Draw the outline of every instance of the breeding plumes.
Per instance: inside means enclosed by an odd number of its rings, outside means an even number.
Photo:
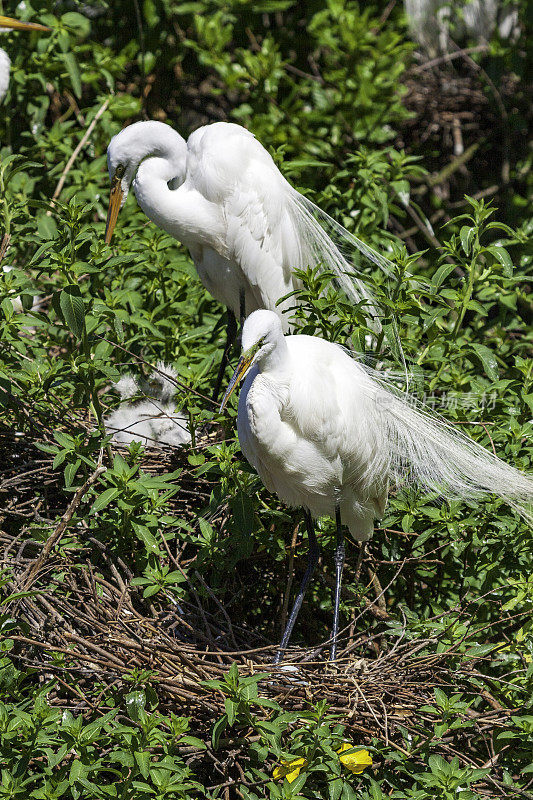
[[[132,375],[128,374],[122,377],[115,387],[123,401],[120,407],[107,416],[104,421],[107,429],[113,433],[113,441],[129,444],[133,441],[141,441],[144,445],[159,447],[163,445],[176,446],[190,443],[191,439],[186,416],[181,412],[176,412],[174,403],[175,385],[171,380],[177,376],[172,368],[160,362],[147,385],[143,388]],[[138,398],[141,393],[142,399],[131,402],[134,398]]]
[[[301,335],[284,336],[279,318],[270,311],[256,311],[245,321],[242,337],[243,353],[221,404],[223,410],[240,378],[246,376],[239,398],[237,428],[242,451],[268,489],[289,505],[304,508],[309,538],[309,563],[282,640],[276,661],[280,659],[287,645],[301,603],[319,555],[311,517],[327,515],[336,518],[337,534],[333,638],[330,658],[335,659],[341,579],[344,560],[344,544],[341,525],[347,526],[353,538],[363,543],[373,535],[374,520],[384,514],[389,484],[410,482],[449,499],[472,499],[491,494],[500,496],[531,523],[533,519],[533,479],[506,464],[412,398],[396,389],[392,383],[355,360],[343,348],[319,338]]]
[[[35,23],[29,23],[23,22],[7,17],[0,15],[0,32],[8,30],[35,31],[49,31],[51,28]],[[9,85],[9,76],[11,63],[8,55],[5,50],[0,48],[0,102],[5,98]]]
[[[325,227],[389,275],[392,267],[389,261],[352,235],[294,189],[282,175],[268,152],[247,129],[235,124],[221,122],[198,128],[186,141],[168,125],[153,120],[131,124],[112,139],[107,150],[109,174],[112,182],[106,230],[106,242],[110,243],[119,213],[131,186],[144,213],[157,225],[188,247],[203,286],[232,313],[226,351],[236,335],[235,319],[242,319],[256,309],[268,309],[280,315],[284,331],[288,328],[285,312],[296,303],[294,298],[280,302],[281,298],[302,287],[294,272],[297,268],[319,267],[333,274],[339,286],[354,303],[366,301],[372,317],[379,316],[372,292],[326,231]]]

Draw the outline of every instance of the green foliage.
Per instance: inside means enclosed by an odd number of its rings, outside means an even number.
[[[154,693],[136,690],[125,695],[120,705],[91,721],[65,710],[54,708],[46,699],[54,684],[49,683],[38,689],[25,688],[23,701],[14,702],[9,694],[19,694],[23,677],[5,657],[0,663],[0,680],[5,695],[0,707],[0,758],[2,765],[2,787],[0,796],[7,798],[29,797],[41,800],[77,799],[86,797],[155,800],[169,799],[184,800],[201,789],[179,753],[180,748],[186,746],[202,749],[206,746],[195,737],[188,735],[188,721],[183,718],[158,714]]]
[[[518,43],[495,42],[482,68],[498,88],[515,80],[513,97],[503,94],[512,142],[509,164],[512,192],[502,186],[491,204],[482,196],[494,183],[498,143],[483,140],[467,185],[440,180],[451,164],[432,147],[413,149],[406,136],[405,75],[413,57],[400,8],[334,0],[301,5],[291,0],[196,0],[147,0],[139,5],[141,30],[130,2],[82,4],[32,0],[23,6],[4,2],[2,13],[48,24],[50,34],[1,34],[12,61],[10,90],[0,110],[0,254],[9,271],[0,272],[0,415],[2,429],[35,444],[58,478],[60,501],[50,507],[47,486],[36,487],[38,506],[53,509],[29,519],[5,512],[4,527],[22,541],[46,542],[57,527],[61,510],[88,484],[54,553],[87,559],[98,574],[108,568],[102,554],[126,564],[135,601],[167,612],[196,594],[209,603],[229,603],[233,622],[272,641],[278,636],[279,598],[286,588],[287,550],[299,518],[267,493],[238,450],[231,409],[225,440],[198,449],[195,438],[217,414],[208,402],[224,343],[224,314],[199,282],[185,248],[147,222],[131,197],[121,214],[111,249],[102,244],[109,187],[105,154],[110,137],[142,113],[172,122],[184,133],[211,120],[228,119],[247,125],[270,150],[286,176],[348,229],[388,255],[395,271],[388,283],[359,261],[390,314],[376,343],[361,312],[333,290],[326,275],[304,270],[295,327],[353,347],[373,364],[387,366],[394,311],[411,374],[411,390],[484,445],[525,471],[532,468],[531,421],[533,406],[529,285],[532,259],[526,197],[530,157],[516,142],[524,127],[526,31]],[[131,672],[126,690],[91,686],[82,712],[54,703],[61,685],[17,661],[14,637],[28,632],[23,619],[1,614],[0,797],[51,799],[222,797],[224,781],[201,761],[207,748],[224,759],[237,743],[246,755],[240,793],[244,798],[441,799],[526,795],[531,775],[532,717],[526,714],[533,668],[531,534],[498,498],[460,507],[404,488],[393,496],[369,552],[383,588],[387,620],[374,619],[367,634],[389,648],[399,639],[412,643],[422,658],[447,653],[459,679],[468,668],[479,695],[448,686],[430,688],[427,701],[393,743],[369,735],[362,743],[371,750],[375,766],[356,777],[341,767],[337,751],[343,741],[353,742],[348,722],[319,700],[295,714],[265,697],[269,675],[231,671],[202,685],[206,695],[224,696],[225,713],[199,730],[160,704],[156,675]],[[180,385],[176,403],[187,414],[194,443],[180,465],[148,471],[141,444],[119,453],[105,430],[104,417],[118,402],[114,386],[126,371],[145,376],[159,359],[174,365]],[[331,612],[329,587],[316,581],[295,631],[307,645],[326,638]],[[352,557],[346,569],[345,622],[375,599],[375,585],[355,576]],[[503,709],[498,725],[474,735],[476,714],[485,702],[486,674],[495,703]],[[294,782],[273,780],[274,764],[301,758],[308,762]],[[325,575],[331,577],[332,521],[319,520]],[[13,589],[11,572],[2,575],[2,612],[24,594]],[[179,497],[191,495],[191,476],[196,485],[192,517],[175,510]],[[69,675],[67,656],[55,654],[72,697],[81,691]],[[38,586],[60,596],[69,591],[59,574]],[[178,570],[168,553],[185,552],[188,564]],[[69,159],[94,121],[90,134],[67,172]],[[458,755],[444,760],[442,746],[454,746]],[[296,541],[296,564],[305,550],[300,535]],[[473,750],[460,749],[468,733]]]

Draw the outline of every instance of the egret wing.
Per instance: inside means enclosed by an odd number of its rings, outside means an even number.
[[[226,231],[222,255],[239,265],[260,307],[275,310],[277,301],[296,287],[293,270],[302,265],[301,249],[288,204],[287,184],[268,153],[249,131],[237,125],[229,124],[215,124],[198,130],[189,137],[188,174],[195,187],[208,200],[222,207]]]

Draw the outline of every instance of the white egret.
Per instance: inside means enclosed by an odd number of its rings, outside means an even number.
[[[0,15],[0,32],[7,30],[36,31],[51,31],[48,27],[35,23],[22,22],[11,18]],[[9,85],[9,75],[11,63],[8,55],[5,50],[0,48],[0,103],[6,95]]]
[[[284,336],[279,318],[270,311],[256,311],[245,322],[242,335],[243,352],[223,399],[222,411],[240,379],[246,376],[239,400],[237,426],[240,444],[245,457],[256,470],[266,487],[291,507],[304,507],[309,539],[308,565],[276,658],[277,664],[286,647],[309,580],[317,563],[318,549],[311,517],[326,515],[336,518],[337,534],[335,559],[336,581],[331,659],[335,659],[344,546],[341,524],[346,525],[354,539],[363,542],[372,537],[374,520],[382,516],[386,503],[389,483],[408,480],[450,499],[476,498],[490,493],[501,496],[531,523],[532,519],[533,479],[506,464],[407,395],[400,392],[352,358],[343,348],[317,337],[301,335]]]
[[[176,404],[173,398],[176,392],[174,380],[178,376],[171,367],[159,361],[147,387],[142,387],[131,374],[124,375],[118,382],[115,387],[124,402],[104,419],[106,428],[113,433],[113,441],[129,444],[133,441],[140,441],[145,445],[156,447],[163,445],[178,446],[190,443],[191,437],[186,416],[181,412],[176,412]],[[131,402],[139,393],[143,394],[143,400]]]
[[[281,316],[283,329],[287,331],[287,321],[283,313],[295,303],[294,298],[278,304],[281,298],[302,286],[294,273],[295,269],[318,266],[334,274],[338,285],[353,302],[367,301],[372,314],[376,313],[370,288],[361,280],[323,227],[327,226],[346,242],[354,246],[387,274],[391,274],[391,263],[348,232],[294,189],[282,175],[268,152],[249,131],[237,124],[220,122],[199,128],[185,141],[171,126],[155,121],[141,121],[128,126],[112,139],[107,150],[109,174],[112,182],[105,238],[110,243],[120,209],[131,186],[144,213],[157,225],[187,246],[203,284],[211,294],[231,312],[225,355],[236,336],[236,319],[242,319],[256,309],[270,309]]]

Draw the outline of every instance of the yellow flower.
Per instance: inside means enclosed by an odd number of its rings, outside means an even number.
[[[373,762],[368,750],[364,749],[352,752],[346,755],[341,755],[344,751],[353,749],[354,746],[344,741],[339,750],[338,750],[340,762],[354,774],[361,774],[365,768],[371,766]]]
[[[297,778],[301,770],[305,768],[308,764],[308,762],[305,758],[301,757],[291,761],[282,760],[280,765],[275,767],[273,771],[273,778],[276,780],[286,778],[290,784]]]

